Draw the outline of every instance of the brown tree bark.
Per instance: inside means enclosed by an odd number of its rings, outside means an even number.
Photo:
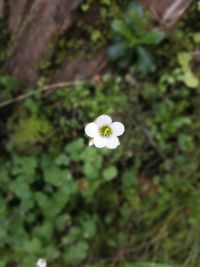
[[[25,20],[26,17],[29,13],[33,0],[16,0],[14,1],[10,0],[9,5],[10,9],[9,24],[9,28],[13,35],[15,34],[20,27],[21,23]]]
[[[14,33],[13,44],[10,55],[7,61],[4,70],[13,74],[15,77],[27,80],[30,82],[34,82],[37,77],[37,64],[44,54],[47,56],[47,49],[49,56],[54,48],[51,48],[51,41],[56,38],[66,30],[71,24],[73,20],[73,11],[81,5],[82,0],[34,0],[31,6],[28,15],[23,14],[29,0],[18,0],[14,3],[15,9],[11,13],[10,26]]]
[[[100,48],[88,59],[85,58],[84,55],[80,56],[74,60],[73,55],[71,60],[69,57],[67,61],[66,59],[61,66],[56,72],[52,79],[54,82],[58,82],[58,81],[62,82],[70,80],[83,80],[87,78],[91,78],[91,76],[100,72],[104,69],[107,64],[106,53],[107,49],[105,48]]]

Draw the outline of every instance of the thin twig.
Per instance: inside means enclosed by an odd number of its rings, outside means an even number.
[[[51,90],[54,91],[55,89],[59,89],[63,87],[69,86],[73,86],[78,84],[82,84],[85,82],[83,81],[75,81],[71,82],[63,82],[47,85],[43,87],[40,89],[24,94],[21,95],[17,97],[7,101],[0,103],[0,108],[6,107],[7,106],[21,101],[33,96],[38,93],[43,93]]]

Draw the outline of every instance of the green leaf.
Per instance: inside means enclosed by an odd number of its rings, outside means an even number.
[[[127,38],[127,39],[131,41],[133,38],[133,34],[128,26],[121,20],[114,20],[111,26],[113,30],[122,36]]]
[[[84,221],[82,225],[83,227],[84,237],[88,239],[92,238],[96,233],[96,225],[94,220],[92,219],[88,219]]]
[[[68,170],[61,169],[55,166],[48,167],[50,168],[44,170],[44,178],[46,182],[50,184],[58,187],[66,185],[67,183],[71,178],[71,176]]]
[[[141,31],[143,31],[143,33],[146,26],[147,17],[142,6],[135,2],[132,2],[129,6],[127,12],[127,13],[124,18],[124,19],[129,27],[134,30],[133,31],[134,35],[136,36],[140,35]]]
[[[158,44],[164,39],[165,35],[165,33],[160,31],[151,31],[153,32],[146,33],[141,35],[141,36],[140,40],[141,44],[147,45]]]
[[[101,0],[101,4],[103,4],[109,6],[111,5],[112,1],[113,0]]]
[[[53,227],[53,223],[50,221],[45,221],[45,222],[37,226],[33,229],[33,233],[35,237],[37,237],[41,239],[44,239],[50,241],[52,237],[54,228]]]
[[[142,17],[144,16],[144,11],[141,5],[136,2],[133,2],[129,4],[127,13],[128,13],[129,16],[131,16],[131,14],[137,14],[137,16]]]
[[[15,80],[14,80],[12,76],[6,75],[2,76],[0,76],[0,85],[4,87],[10,91],[12,91],[16,90],[16,89],[19,85],[19,83]]]
[[[47,255],[46,258],[50,260],[48,261],[54,260],[58,261],[58,260],[61,256],[61,252],[57,245],[55,244],[50,244],[52,245],[47,245],[49,246],[45,247],[45,254]],[[33,266],[32,264],[31,266]]]
[[[188,68],[192,59],[191,53],[179,53],[178,56],[178,61],[181,66],[185,69],[189,69]]]
[[[91,35],[91,39],[93,42],[97,42],[100,38],[101,39],[102,34],[101,33],[100,31],[96,30],[92,32]]]
[[[6,261],[2,260],[1,259],[0,266],[1,267],[5,267],[6,265]]]
[[[84,162],[83,168],[83,172],[86,177],[86,178],[93,179],[98,178],[100,175],[100,170],[102,166],[102,162],[103,158],[97,150],[93,148],[86,150],[85,152],[81,154],[81,158]]]
[[[13,161],[13,165],[14,165],[12,169],[12,174],[16,175],[19,174],[31,175],[34,174],[37,166],[37,159],[34,157],[15,157]]]
[[[152,57],[150,53],[144,48],[142,47],[138,47],[137,51],[138,53],[138,69],[145,75],[146,75],[150,72],[151,72],[155,71],[155,67],[156,68]]]
[[[70,246],[66,253],[65,258],[66,262],[69,263],[79,262],[85,259],[87,255],[88,250],[89,248],[88,243],[87,243],[83,241],[79,241],[77,244],[73,244],[73,246]]]
[[[35,199],[36,202],[39,207],[44,211],[44,210],[48,210],[49,206],[49,199],[45,194],[40,192],[36,192],[34,195]]]
[[[68,166],[70,161],[69,159],[70,158],[65,155],[66,154],[61,154],[56,158],[55,163],[59,166]]]
[[[81,5],[81,8],[83,12],[85,12],[89,10],[91,2],[89,1],[87,1]]]
[[[80,138],[72,142],[65,147],[65,150],[72,160],[77,161],[80,159],[80,155],[84,149],[85,147],[84,142],[82,138]]]
[[[64,214],[60,216],[59,216],[56,220],[55,224],[57,229],[61,231],[63,231],[65,229],[66,225],[70,223],[71,218],[68,214]]]
[[[125,43],[118,43],[114,45],[109,48],[108,53],[109,58],[114,61],[124,56],[127,51],[127,48]]]
[[[194,34],[193,37],[195,43],[199,44],[200,42],[200,32],[198,32]]]
[[[20,176],[10,184],[10,188],[15,194],[15,195],[21,199],[23,199],[27,201],[29,199],[31,199],[31,193],[30,188],[26,182],[26,181],[23,176],[21,178]]]
[[[38,257],[35,256],[37,255],[31,255],[36,253],[28,252],[30,253],[25,253],[24,257],[21,257],[20,260],[20,267],[34,266],[37,261]]]
[[[109,167],[103,171],[103,176],[104,180],[109,181],[114,180],[112,179],[116,178],[117,175],[117,171],[116,167],[112,166],[110,167]]]
[[[187,73],[186,71],[183,78],[186,85],[191,88],[197,88],[199,85],[199,80],[192,71],[188,70]]]
[[[42,247],[41,241],[39,240],[40,239],[34,238],[30,240],[29,240],[26,242],[25,243],[23,246],[24,251],[31,254],[38,253],[38,254],[41,253]]]

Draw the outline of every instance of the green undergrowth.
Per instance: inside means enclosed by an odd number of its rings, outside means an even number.
[[[42,96],[33,97],[11,107],[16,112],[7,120],[7,135],[4,140],[5,146],[2,150],[0,173],[1,185],[1,220],[3,227],[1,231],[1,249],[4,253],[1,262],[31,266],[41,255],[57,266],[89,266],[110,266],[117,256],[120,266],[133,262],[150,262],[163,262],[173,266],[180,266],[189,258],[192,266],[198,266],[199,254],[199,189],[198,182],[200,174],[199,165],[200,151],[198,147],[199,139],[199,91],[185,87],[178,69],[167,73],[155,85],[147,81],[133,81],[130,74],[124,78],[111,76],[104,76],[98,85],[87,83],[70,88],[61,88],[48,97]],[[126,133],[121,139],[121,146],[116,151],[101,150],[87,147],[88,140],[84,135],[84,125],[101,113],[111,114],[114,120],[121,120],[126,125]],[[135,266],[152,266],[147,264]],[[187,253],[192,246],[191,254]]]
[[[191,38],[183,31],[183,26],[187,24],[196,8],[196,4],[174,31],[166,35],[166,41],[154,47],[155,71],[146,76],[139,71],[137,64],[134,60],[123,70],[116,67],[112,73],[94,77],[93,79],[41,93],[41,87],[24,87],[10,76],[1,76],[0,81],[1,92],[0,103],[10,100],[23,93],[30,95],[23,100],[6,105],[0,109],[0,226],[0,266],[28,267],[34,266],[38,258],[46,258],[49,266],[62,267],[66,266],[101,267],[119,266],[126,267],[199,267],[200,255],[200,168],[199,164],[200,152],[200,104],[199,75],[191,54],[198,46],[198,31],[191,26],[187,28]],[[89,139],[84,135],[84,128],[87,123],[95,120],[100,114],[109,114],[114,120],[124,122],[126,131],[120,138],[120,146],[115,150],[99,149],[88,146]],[[110,1],[103,0],[101,5],[110,6]],[[82,12],[87,12],[87,7],[83,6]],[[38,84],[44,79],[43,75]],[[151,46],[147,46],[151,53]]]

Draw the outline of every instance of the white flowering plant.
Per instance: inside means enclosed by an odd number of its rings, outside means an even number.
[[[122,135],[124,133],[125,129],[124,125],[120,122],[112,122],[112,120],[110,116],[104,114],[100,116],[94,121],[86,125],[85,130],[86,135],[90,137],[91,139],[89,143],[89,146],[95,145],[97,148],[101,148],[106,147],[110,149],[114,149],[118,147],[120,143],[118,137]]]
[[[46,259],[42,258],[39,258],[36,264],[37,267],[46,267],[47,266],[47,262]]]

